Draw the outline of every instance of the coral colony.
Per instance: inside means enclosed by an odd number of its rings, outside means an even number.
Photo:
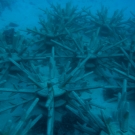
[[[135,14],[131,12],[131,18],[127,20],[124,19],[124,10],[117,10],[110,16],[106,7],[101,6],[101,9],[95,13],[91,12],[91,8],[83,8],[79,10],[69,2],[63,8],[60,4],[55,5],[51,4],[51,9],[46,10],[42,9],[45,19],[40,19],[39,22],[41,26],[40,29],[35,26],[33,29],[29,28],[23,31],[31,35],[31,39],[23,36],[12,28],[1,32],[0,39],[0,104],[0,117],[3,124],[0,128],[0,135],[135,135],[135,120],[133,104],[135,101],[135,55]]]

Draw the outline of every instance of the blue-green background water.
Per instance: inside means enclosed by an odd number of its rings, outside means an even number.
[[[0,25],[0,29],[2,29],[7,26],[10,22],[13,22],[19,24],[19,28],[25,29],[27,27],[32,27],[36,25],[37,27],[38,23],[38,19],[39,15],[41,18],[43,14],[44,13],[37,8],[49,8],[51,3],[60,3],[61,5],[65,5],[66,2],[68,2],[68,0],[1,0],[0,5],[0,13],[1,11],[0,18],[1,16]],[[117,9],[121,9],[125,8],[125,13],[124,11],[125,17],[129,17],[131,15],[130,12],[130,11],[134,12],[135,9],[134,4],[135,6],[135,1],[133,0],[71,0],[72,4],[76,5],[79,7],[77,8],[82,8],[83,6],[90,7],[92,8],[90,9],[94,12],[99,9],[100,9],[101,5],[103,5],[109,8],[109,11],[110,13]]]

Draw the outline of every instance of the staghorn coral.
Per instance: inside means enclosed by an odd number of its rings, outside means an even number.
[[[114,11],[113,15],[110,18],[108,15],[108,9],[103,6],[102,6],[100,11],[97,11],[97,14],[95,15],[92,14],[90,10],[84,8],[83,11],[88,17],[88,19],[86,21],[88,25],[88,21],[90,26],[92,29],[96,29],[94,28],[99,27],[100,29],[100,35],[103,36],[110,36],[114,35],[112,36],[116,35],[115,36],[121,32],[124,27],[125,22],[123,20],[123,14],[124,10],[119,11],[119,10]]]
[[[135,15],[132,11],[131,13],[132,17],[130,18],[129,19],[127,22],[129,34],[129,36],[133,36],[135,34],[135,30],[134,26],[135,22]]]
[[[37,35],[41,36],[41,40],[44,39],[53,39],[62,38],[64,39],[67,34],[66,28],[67,29],[73,33],[75,32],[79,30],[80,29],[75,28],[75,27],[80,19],[81,21],[81,12],[78,12],[76,7],[72,7],[71,2],[68,2],[65,7],[66,8],[62,8],[59,4],[55,5],[51,4],[52,11],[48,11],[40,9],[44,12],[44,13],[47,18],[44,20],[42,20],[40,19],[39,25],[40,23],[42,27],[39,32],[35,27],[32,31],[32,29],[27,29],[27,32],[33,34],[33,35]]]
[[[13,40],[8,44],[1,33],[0,46],[1,58],[0,56],[1,70],[0,79],[1,89],[0,100],[3,104],[0,111],[1,115],[9,112],[12,115],[5,120],[9,124],[9,128],[5,123],[5,127],[1,128],[1,133],[10,135],[15,135],[19,134],[23,135],[30,134],[37,134],[35,130],[41,129],[39,126],[43,128],[38,134],[46,134],[51,135],[54,133],[70,135],[68,134],[91,134],[95,135],[100,134],[100,135],[109,134],[134,134],[134,129],[132,125],[128,125],[129,116],[129,100],[125,97],[130,93],[129,88],[135,88],[134,83],[135,78],[134,67],[134,49],[131,49],[127,48],[129,42],[132,48],[134,44],[134,39],[127,42],[127,38],[124,38],[122,33],[120,31],[121,27],[116,33],[115,29],[123,24],[121,21],[121,11],[114,14],[114,20],[109,19],[109,26],[112,30],[108,29],[108,20],[107,11],[104,7],[101,13],[98,14],[99,18],[94,14],[91,19],[94,25],[91,36],[87,35],[88,31],[85,31],[87,27],[80,26],[81,23],[83,26],[88,18],[89,14],[83,15],[68,3],[67,3],[64,9],[58,5],[52,5],[52,11],[43,11],[48,14],[46,21],[40,20],[41,26],[41,30],[36,28],[34,29],[27,29],[27,32],[33,35],[34,42],[29,41],[18,34],[12,36]],[[101,105],[100,106],[97,102],[99,95],[101,100],[102,93],[99,92],[106,88],[105,94],[111,89],[119,90],[118,98],[115,96],[110,98]],[[104,105],[110,101],[114,102],[118,99],[117,113],[110,111],[108,107]],[[69,123],[74,115],[70,116],[65,107],[78,116],[69,126]],[[103,37],[102,35],[105,26],[109,31],[111,36]],[[40,119],[43,114],[44,123],[40,123]],[[99,21],[100,25],[94,22],[95,17]],[[20,107],[21,114],[15,111]],[[87,72],[85,66],[90,67]],[[71,131],[64,130],[67,127]],[[114,105],[111,102],[108,106]],[[113,117],[113,113],[118,114]],[[70,118],[65,119],[66,115]],[[102,80],[101,84],[98,80]],[[60,127],[63,123],[64,127]],[[92,68],[94,62],[94,68]],[[94,96],[95,93],[96,99]]]

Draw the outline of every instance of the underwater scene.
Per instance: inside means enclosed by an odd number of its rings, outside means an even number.
[[[0,135],[135,135],[135,0],[0,0]]]

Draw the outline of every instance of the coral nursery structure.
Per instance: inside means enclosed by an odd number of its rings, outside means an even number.
[[[47,10],[42,9],[45,18],[39,19],[40,29],[35,26],[33,29],[29,28],[24,30],[27,34],[31,34],[32,39],[28,39],[12,29],[2,31],[0,37],[0,110],[0,118],[2,123],[0,125],[0,134],[3,135],[135,135],[135,122],[134,109],[133,105],[135,101],[135,90],[134,92],[135,84],[135,14],[131,13],[132,17],[128,20],[124,20],[124,10],[115,10],[111,17],[108,13],[108,9],[102,6],[100,11],[99,9],[95,15],[89,8],[83,8],[79,10],[69,2],[63,7],[59,4],[55,5],[51,4],[51,9]]]

